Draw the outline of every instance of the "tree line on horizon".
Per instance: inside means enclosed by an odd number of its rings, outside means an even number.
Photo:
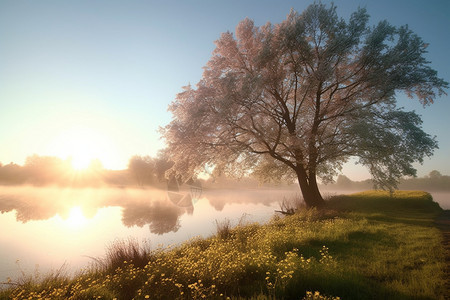
[[[172,167],[173,163],[161,152],[157,157],[133,155],[129,160],[127,169],[119,170],[109,170],[104,168],[99,160],[93,160],[87,170],[81,170],[77,171],[72,168],[70,159],[65,160],[58,157],[33,155],[28,157],[23,166],[13,163],[4,165],[0,164],[0,185],[24,185],[28,184],[39,186],[51,185],[83,187],[111,186],[126,187],[167,187],[166,171]],[[260,187],[264,186],[271,187],[294,185],[295,181],[269,181],[261,177],[257,171],[238,178],[227,176],[219,170],[214,170],[208,174],[207,179],[201,179],[203,186],[229,188]],[[424,177],[408,177],[400,179],[399,187],[402,189],[437,190],[450,191],[450,176],[441,174],[438,170],[434,170]],[[346,176],[342,174],[337,176],[335,183],[327,184],[326,188],[349,190],[367,190],[373,188],[373,181],[369,179],[361,181],[353,181]],[[178,177],[178,184],[184,184]]]
[[[450,191],[450,176],[446,175],[442,175],[438,170],[434,170],[429,173],[423,177],[411,177],[401,178],[399,181],[399,189],[408,190],[440,191]],[[371,179],[364,180],[360,181],[353,181],[344,175],[338,175],[335,183],[328,185],[328,188],[347,190],[363,190],[372,189],[373,183]]]
[[[5,185],[22,185],[27,184],[41,186],[48,185],[71,186],[99,186],[103,185],[122,186],[138,186],[157,185],[166,184],[165,173],[172,165],[164,156],[160,155],[154,158],[147,156],[141,156],[137,155],[133,156],[129,159],[128,168],[123,170],[113,170],[105,169],[102,164],[98,159],[92,161],[88,168],[84,170],[75,170],[72,166],[71,159],[63,159],[53,156],[40,156],[35,154],[27,157],[23,166],[13,163],[2,165],[0,162],[0,184]]]
[[[105,169],[100,160],[96,159],[84,170],[76,170],[72,167],[70,159],[62,159],[58,157],[34,155],[27,157],[23,166],[12,162],[5,165],[0,164],[0,185],[30,185],[41,186],[50,185],[84,187],[110,186],[129,187],[155,187],[166,188],[171,181],[180,186],[195,181],[200,181],[203,186],[210,186],[226,188],[236,188],[270,186],[290,185],[294,182],[290,180],[283,182],[265,179],[257,170],[251,173],[237,177],[230,177],[219,167],[205,173],[205,179],[194,178],[184,179],[179,176],[174,176],[170,179],[171,174],[165,174],[175,164],[168,159],[163,150],[156,157],[135,155],[129,159],[127,168],[122,170],[113,170]]]

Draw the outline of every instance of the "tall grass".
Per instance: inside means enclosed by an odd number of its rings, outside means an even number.
[[[216,225],[217,238],[225,240],[229,238],[231,235],[231,228],[232,230],[231,222],[229,219],[225,219],[221,221],[215,221]]]
[[[137,239],[130,238],[127,240],[117,240],[113,242],[107,247],[105,256],[101,258],[93,258],[94,262],[91,267],[96,271],[105,272],[110,272],[114,271],[118,268],[121,268],[125,266],[129,263],[141,268],[147,265],[151,260],[152,256],[152,252],[148,243],[142,243],[141,245]]]
[[[26,298],[73,299],[149,299],[253,299],[337,299],[337,295],[344,299],[444,299],[444,259],[440,233],[433,225],[433,219],[440,210],[426,193],[396,193],[391,197],[378,191],[360,194],[336,197],[330,200],[327,210],[302,209],[292,216],[274,218],[265,225],[243,223],[232,228],[229,222],[218,224],[218,234],[206,239],[196,238],[169,249],[144,249],[135,242],[118,243],[108,249],[107,254],[98,268],[93,268],[72,279],[43,285],[39,283],[17,286],[0,293],[0,298],[22,299]]]
[[[283,197],[283,200],[279,203],[280,209],[279,213],[280,212],[284,214],[292,214],[299,210],[307,208],[306,207],[306,205],[302,196],[298,194],[294,195],[289,197]]]

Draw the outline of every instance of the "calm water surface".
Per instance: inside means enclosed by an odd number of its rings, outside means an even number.
[[[7,277],[16,278],[23,270],[26,274],[43,273],[58,269],[66,263],[69,273],[88,265],[95,258],[104,256],[106,247],[116,240],[134,238],[141,242],[147,242],[154,248],[163,245],[176,244],[197,236],[208,237],[216,232],[216,223],[228,218],[234,225],[244,218],[247,222],[264,222],[271,218],[283,197],[292,198],[298,190],[241,190],[237,191],[223,190],[203,190],[201,194],[196,190],[181,190],[178,194],[160,190],[122,189],[105,188],[99,189],[73,189],[22,187],[2,187],[0,191],[0,282],[4,282]]]
[[[103,188],[99,189],[73,189],[26,187],[0,187],[0,282],[5,282],[7,277],[16,278],[23,272],[27,274],[46,273],[52,270],[57,270],[65,264],[69,274],[89,265],[96,258],[103,256],[107,247],[116,240],[125,240],[131,237],[150,244],[153,248],[163,245],[176,244],[197,236],[208,237],[216,232],[216,223],[228,218],[234,225],[241,220],[249,222],[265,222],[273,216],[283,198],[291,199],[298,194],[298,189],[203,190],[201,194],[196,190],[185,189],[176,194],[161,190]],[[445,209],[450,209],[450,195],[446,193],[433,193],[434,199]],[[332,190],[323,194],[336,194]]]

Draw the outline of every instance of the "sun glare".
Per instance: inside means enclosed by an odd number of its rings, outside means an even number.
[[[64,159],[70,159],[73,169],[78,170],[82,170],[87,169],[94,160],[99,160],[104,167],[107,168],[114,169],[117,164],[117,159],[116,150],[108,135],[102,132],[97,131],[92,128],[86,128],[75,127],[62,130],[59,135],[57,135],[49,146],[50,150],[49,151],[55,155]]]
[[[88,168],[91,162],[95,159],[93,155],[84,149],[79,149],[75,151],[74,150],[74,155],[70,156],[71,164],[73,169],[78,170],[84,170]]]
[[[66,221],[69,226],[74,228],[79,227],[86,223],[87,220],[83,214],[82,209],[78,206],[74,207],[72,207],[69,213],[69,215]]]

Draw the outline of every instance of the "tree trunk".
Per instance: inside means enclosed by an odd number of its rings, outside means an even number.
[[[309,186],[313,195],[314,199],[315,198],[317,206],[322,206],[326,203],[325,202],[318,188],[318,186],[315,173],[309,176]]]
[[[300,188],[305,202],[308,207],[319,207],[323,205],[324,201],[320,193],[318,188],[316,179],[314,176],[308,180],[305,170],[302,168],[296,169],[296,172]]]

